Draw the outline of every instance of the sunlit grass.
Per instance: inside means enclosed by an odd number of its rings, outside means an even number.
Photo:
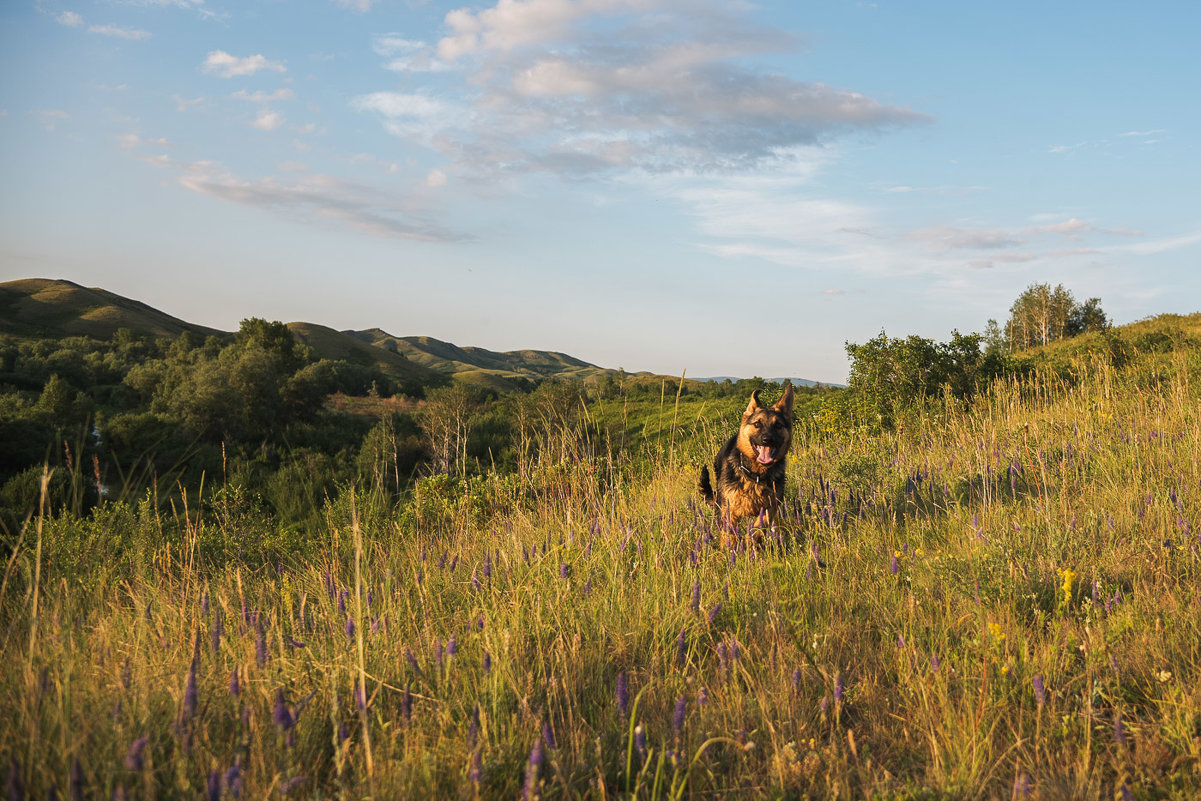
[[[395,512],[368,491],[336,498],[301,559],[254,571],[229,558],[241,538],[272,536],[223,502],[157,516],[146,505],[99,511],[92,520],[47,516],[38,556],[33,522],[4,576],[0,747],[11,782],[30,797],[178,797],[517,798],[709,797],[920,798],[1193,798],[1201,791],[1201,565],[1198,559],[1201,404],[1185,355],[1123,373],[1097,365],[1071,390],[1050,378],[997,387],[970,412],[933,410],[892,435],[799,426],[789,475],[790,525],[760,551],[722,553],[694,490],[697,471],[728,433],[676,418],[669,397],[653,439],[598,460],[540,466],[534,486],[489,479],[441,486]],[[629,686],[625,705],[618,698],[619,675]]]

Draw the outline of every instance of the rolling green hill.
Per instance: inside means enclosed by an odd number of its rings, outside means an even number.
[[[456,379],[503,388],[520,379],[535,381],[553,377],[588,379],[612,372],[562,353],[536,350],[497,352],[477,347],[462,347],[427,336],[397,337],[377,329],[347,333],[378,348],[398,353],[411,361],[439,372],[452,374]]]
[[[223,335],[220,331],[188,323],[144,304],[98,288],[86,288],[66,280],[36,279],[24,279],[0,283],[0,333],[28,337],[88,336],[100,339],[110,337],[118,329],[125,328],[151,336],[176,336],[186,331],[202,336]]]
[[[342,360],[364,366],[375,366],[387,375],[398,378],[415,380],[424,385],[434,385],[445,382],[444,374],[410,359],[405,355],[389,349],[374,346],[353,335],[316,324],[303,322],[293,322],[288,324],[289,329],[298,341],[312,348],[319,357],[334,360]]]
[[[292,322],[287,325],[298,341],[312,348],[317,357],[377,367],[387,375],[428,386],[445,383],[448,377],[456,381],[477,384],[505,392],[550,378],[594,381],[605,374],[616,376],[618,371],[604,369],[563,353],[528,349],[500,353],[477,347],[462,347],[426,336],[397,337],[377,328],[360,331],[338,331],[316,323]],[[106,340],[122,327],[142,336],[171,337],[187,331],[200,336],[233,336],[227,332],[192,324],[146,305],[99,288],[86,288],[69,281],[33,278],[0,283],[0,333],[18,337],[55,338],[83,335]],[[630,374],[627,378],[658,381],[661,377],[644,372]]]

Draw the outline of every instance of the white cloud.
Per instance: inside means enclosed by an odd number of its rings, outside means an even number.
[[[1032,226],[1026,229],[1030,234],[1052,234],[1061,235],[1069,239],[1076,240],[1086,233],[1100,233],[1127,236],[1142,236],[1142,231],[1102,228],[1073,217],[1057,223],[1038,226]]]
[[[444,186],[448,183],[448,178],[445,172],[440,169],[435,168],[429,172],[425,180],[425,186],[432,188],[439,188]]]
[[[398,72],[445,72],[451,68],[447,63],[435,57],[433,49],[427,43],[417,40],[410,40],[396,34],[385,34],[374,37],[372,41],[372,48],[375,53],[388,59],[383,66],[388,70]]]
[[[279,101],[291,101],[296,99],[296,93],[291,89],[285,87],[270,93],[260,91],[256,91],[252,93],[245,90],[239,90],[231,94],[233,98],[250,102],[259,103],[263,103]]]
[[[437,136],[447,136],[467,125],[469,116],[466,110],[445,101],[420,93],[377,92],[354,98],[350,104],[355,110],[372,112],[382,117],[386,129],[393,134],[405,138],[412,138],[432,146]]]
[[[120,146],[125,149],[133,149],[145,146],[158,147],[170,147],[169,141],[164,138],[145,139],[138,134],[133,132],[124,134],[118,136],[117,139]]]
[[[369,12],[375,0],[334,0],[335,4],[341,7],[347,8],[359,14]]]
[[[138,29],[124,28],[112,25],[95,25],[88,28],[89,33],[130,40],[141,40],[150,38],[152,34],[147,31]]]
[[[70,11],[65,11],[56,16],[56,20],[61,24],[70,27],[78,27],[84,25],[84,20],[78,13]]]
[[[40,123],[47,132],[53,132],[56,128],[57,123],[69,119],[70,115],[66,111],[55,109],[43,109],[30,112],[35,119]]]
[[[998,229],[967,228],[947,225],[936,225],[910,232],[906,237],[911,240],[924,243],[929,247],[939,250],[956,249],[1000,249],[1023,244],[1024,240],[1008,232]]]
[[[284,124],[285,120],[283,116],[277,112],[269,110],[262,110],[251,125],[254,129],[265,131],[272,131]]]
[[[254,180],[242,179],[217,162],[204,161],[184,165],[179,182],[187,189],[228,202],[255,208],[306,223],[325,221],[353,228],[374,236],[436,242],[456,241],[464,238],[433,221],[414,203],[390,194],[321,174],[303,174],[286,181],[268,177]]]
[[[451,63],[463,72],[469,97],[456,115],[456,126],[432,136],[427,125],[417,126],[410,110],[401,115],[368,101],[356,106],[380,114],[390,132],[431,144],[470,173],[551,172],[575,177],[624,169],[645,172],[719,172],[752,169],[800,146],[826,143],[842,134],[923,122],[928,117],[854,92],[759,70],[749,64],[766,53],[791,50],[797,45],[792,36],[779,30],[754,25],[745,5],[712,0],[501,0],[493,7],[477,11],[458,9],[445,15],[446,35],[436,44],[434,59],[425,44],[392,34],[373,40],[375,52],[394,58],[389,68],[410,71]],[[438,122],[430,115],[420,116],[425,124]]]
[[[201,68],[203,72],[216,75],[223,78],[252,75],[261,70],[267,70],[282,73],[286,72],[286,68],[282,63],[269,60],[260,54],[239,58],[220,50],[209,52],[205,61]]]
[[[176,102],[176,110],[179,112],[186,112],[204,103],[205,98],[199,97],[191,99],[186,99],[177,93],[172,95],[172,99]]]

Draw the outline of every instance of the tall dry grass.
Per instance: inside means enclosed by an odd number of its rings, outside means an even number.
[[[206,564],[204,542],[261,535],[251,519],[194,508],[165,521],[144,508],[40,519],[44,550],[18,549],[4,577],[0,747],[11,795],[93,798],[239,797],[360,798],[1195,798],[1201,791],[1200,394],[1188,355],[1178,354],[1119,373],[1102,362],[1079,365],[1083,380],[1072,387],[1050,376],[996,387],[972,409],[934,408],[908,421],[903,432],[872,436],[831,420],[800,426],[791,457],[789,524],[760,551],[722,552],[694,490],[696,471],[729,432],[722,426],[681,420],[667,400],[670,437],[538,467],[534,485],[495,480],[437,484],[397,513],[368,491],[332,502],[312,559],[254,571],[234,562]],[[121,548],[96,555],[107,529]]]

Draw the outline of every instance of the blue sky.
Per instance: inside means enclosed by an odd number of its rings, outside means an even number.
[[[1114,321],[1201,310],[1201,111],[1200,4],[1189,2],[748,2],[716,0],[502,0],[494,5],[378,0],[13,0],[0,9],[0,278],[63,277],[130,296],[190,321],[231,330],[246,316],[432,336],[464,345],[561,350],[602,366],[690,375],[788,375],[841,383],[848,367],[843,344],[887,333],[942,338],[1005,318],[1011,302],[1032,282],[1062,283],[1081,300],[1097,296]]]

